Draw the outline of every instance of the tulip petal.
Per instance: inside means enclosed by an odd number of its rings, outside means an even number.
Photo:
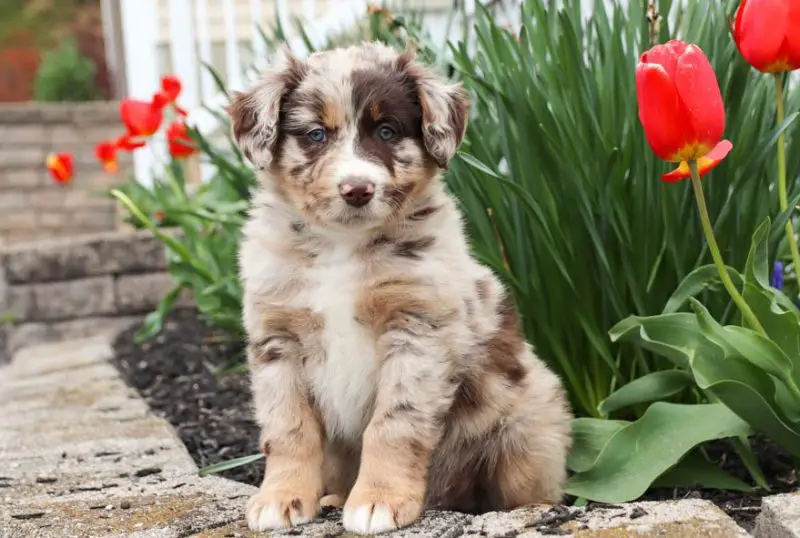
[[[793,27],[788,26],[789,4],[786,0],[744,0],[738,9],[734,29],[734,39],[744,59],[758,70],[764,70],[777,61],[779,53],[788,29]]]
[[[677,90],[668,75],[664,67],[659,64],[641,63],[636,67],[636,83],[639,108],[639,117],[644,129],[648,141],[654,152],[661,158],[665,160],[671,160],[673,155],[690,141],[693,136],[687,136],[686,130],[687,126],[679,119],[685,116],[679,98]]]
[[[789,12],[787,19],[787,29],[794,29],[791,31],[787,31],[784,43],[782,49],[788,58],[788,62],[792,70],[800,68],[800,31],[797,30],[800,28],[800,2],[790,2]]]
[[[680,42],[675,41],[671,41],[666,44],[656,45],[641,55],[640,61],[643,63],[661,65],[664,69],[668,78],[674,80],[674,76],[677,65],[677,58],[683,51],[680,46]]]
[[[717,78],[709,61],[701,49],[694,45],[689,45],[683,55],[679,58],[676,73],[675,83],[679,96],[687,111],[696,136],[695,142],[699,143],[698,148],[704,147],[711,148],[715,146],[722,136],[725,128],[725,111]],[[700,153],[695,158],[704,156]]]
[[[702,177],[715,168],[729,154],[733,147],[732,143],[727,140],[722,140],[705,156],[698,159],[698,174]],[[669,183],[674,183],[687,178],[691,176],[688,163],[684,161],[674,170],[666,174],[662,175],[662,181]]]

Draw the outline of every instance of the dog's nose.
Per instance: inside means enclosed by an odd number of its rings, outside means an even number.
[[[368,180],[357,178],[349,178],[342,181],[339,186],[339,191],[342,197],[348,205],[355,207],[363,207],[373,198],[375,191],[374,183]]]

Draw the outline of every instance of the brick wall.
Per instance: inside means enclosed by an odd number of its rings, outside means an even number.
[[[130,168],[130,157],[121,161],[120,173],[115,176],[105,174],[94,156],[94,147],[99,141],[119,136],[123,131],[118,112],[118,104],[114,102],[93,102],[78,104],[0,104],[0,244],[16,244],[44,238],[101,232],[116,229],[118,221],[116,203],[102,192],[123,179]],[[75,157],[75,179],[71,185],[58,185],[52,182],[45,167],[46,155],[52,151],[71,151]]]
[[[153,310],[174,284],[165,268],[164,247],[148,231],[134,232],[114,232],[40,242],[34,244],[0,248],[0,364],[9,360],[15,351],[27,345],[84,337],[105,332],[115,333]],[[185,296],[178,306],[189,306],[189,299]]]

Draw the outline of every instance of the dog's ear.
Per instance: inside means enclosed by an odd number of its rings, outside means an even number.
[[[284,97],[301,83],[306,71],[306,64],[284,49],[279,56],[248,92],[234,92],[232,101],[226,109],[231,118],[233,136],[245,156],[256,165],[263,167],[270,163],[278,136],[281,103]]]
[[[467,125],[469,105],[467,93],[460,83],[452,83],[437,73],[431,68],[416,62],[410,50],[400,57],[399,66],[404,67],[417,86],[422,113],[422,130],[423,140],[426,150],[440,168],[446,169],[450,160],[455,154],[464,137]]]

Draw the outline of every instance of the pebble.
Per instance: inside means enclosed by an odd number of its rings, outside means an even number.
[[[42,517],[46,513],[43,511],[36,511],[34,512],[28,512],[16,514],[12,514],[11,516],[13,519],[24,520],[37,519]]]
[[[126,510],[131,508],[131,502],[126,500],[121,502],[120,507],[121,509],[125,509]]]
[[[158,467],[146,467],[148,468],[143,468],[136,471],[135,474],[136,477],[144,477],[152,475],[161,473],[162,469]]]
[[[639,507],[635,507],[631,512],[629,515],[630,520],[631,519],[637,519],[647,515],[647,513],[643,508]]]
[[[36,478],[36,483],[45,484],[49,484],[57,482],[57,478],[48,476],[40,476]]]

